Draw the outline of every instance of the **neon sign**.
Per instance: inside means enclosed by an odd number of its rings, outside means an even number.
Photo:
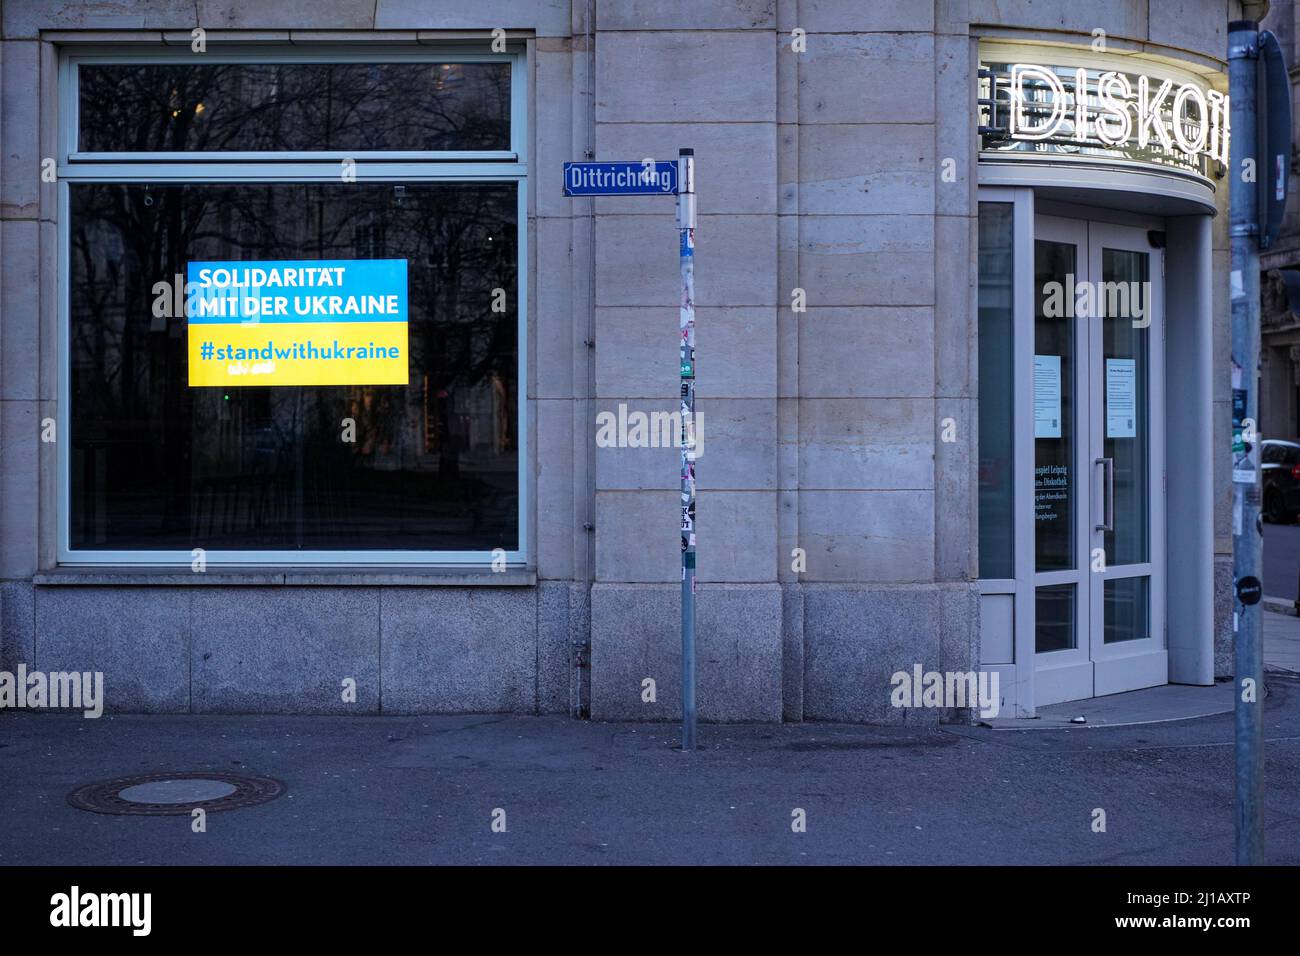
[[[1072,156],[1095,160],[1116,159],[1170,167],[1209,178],[1211,162],[1228,164],[1230,136],[1229,99],[1225,94],[1193,82],[1109,69],[1051,66],[1017,62],[984,64],[981,73],[981,131],[984,151]]]

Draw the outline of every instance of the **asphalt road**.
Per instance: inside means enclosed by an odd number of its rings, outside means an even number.
[[[955,725],[937,729],[805,724],[701,727],[704,750],[688,755],[674,749],[676,727],[501,716],[394,717],[108,716],[95,720],[52,714],[0,715],[0,864],[347,864],[351,863],[590,864],[628,863],[1231,864],[1234,856],[1232,714],[1130,727],[1014,731]],[[219,769],[271,775],[285,782],[288,792],[266,805],[209,814],[206,833],[193,833],[189,816],[111,816],[72,808],[66,794],[81,784],[139,773]],[[1265,840],[1268,863],[1300,865],[1300,681],[1273,674],[1266,703]],[[1106,810],[1106,832],[1092,829],[1097,807]],[[503,810],[506,832],[492,832],[493,812]],[[794,811],[806,813],[806,832],[793,832]]]
[[[1266,596],[1294,600],[1297,596],[1297,582],[1300,577],[1300,525],[1293,524],[1283,525],[1264,523],[1263,528],[1264,546],[1263,569],[1264,592]]]

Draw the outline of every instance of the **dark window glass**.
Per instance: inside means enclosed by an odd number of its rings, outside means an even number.
[[[1134,316],[1149,316],[1150,303],[1143,300],[1149,285],[1149,254],[1140,252],[1102,248],[1102,281],[1107,289],[1133,290],[1134,298],[1126,307],[1119,296],[1101,296],[1104,375],[1102,394],[1105,403],[1104,455],[1113,461],[1112,503],[1115,529],[1104,533],[1103,543],[1108,565],[1143,563],[1149,560],[1149,489],[1151,481],[1149,453],[1149,355],[1151,336],[1148,327],[1135,327]],[[1132,364],[1133,400],[1123,404],[1113,424],[1108,389],[1113,360]]]
[[[1036,617],[1035,648],[1037,654],[1076,648],[1076,586],[1072,584],[1062,584],[1035,588]]]
[[[413,63],[125,64],[84,64],[79,67],[79,150],[86,152],[135,151],[249,151],[510,150],[510,64],[506,62],[458,63]]]
[[[1002,579],[1015,577],[1014,518],[1014,307],[1013,207],[1010,203],[979,203],[978,369],[979,373],[979,577]]]
[[[231,185],[74,184],[70,187],[71,545],[73,549],[310,549],[481,550],[518,548],[517,186],[513,184],[256,184]],[[317,259],[401,259],[407,262],[409,313],[409,385],[189,387],[186,319],[154,316],[154,284],[186,273],[187,261],[258,261]],[[344,419],[355,421],[355,442],[343,438]]]
[[[1051,299],[1075,295],[1077,247],[1069,243],[1035,240],[1035,375],[1041,366],[1045,391],[1059,395],[1060,418],[1035,422],[1035,566],[1037,571],[1065,570],[1077,567],[1075,528],[1075,490],[1077,483],[1074,464],[1075,322],[1072,315],[1063,316]]]
[[[1103,639],[1106,644],[1150,638],[1150,579],[1144,576],[1108,580],[1104,582],[1104,628]]]

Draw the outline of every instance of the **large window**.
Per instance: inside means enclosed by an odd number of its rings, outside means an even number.
[[[459,564],[484,562],[502,551],[515,563],[524,560],[523,245],[525,162],[519,134],[519,72],[515,56],[438,58],[424,51],[394,51],[381,57],[232,54],[154,61],[72,56],[65,69],[65,104],[76,119],[66,130],[62,174],[65,301],[63,336],[60,557],[64,563],[189,564],[195,548],[216,564]],[[203,295],[228,295],[231,314],[210,310]]]

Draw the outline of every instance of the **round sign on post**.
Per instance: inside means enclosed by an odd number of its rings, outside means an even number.
[[[1247,576],[1237,580],[1236,587],[1237,598],[1242,605],[1249,606],[1259,603],[1262,597],[1262,585],[1259,579],[1253,576]]]

